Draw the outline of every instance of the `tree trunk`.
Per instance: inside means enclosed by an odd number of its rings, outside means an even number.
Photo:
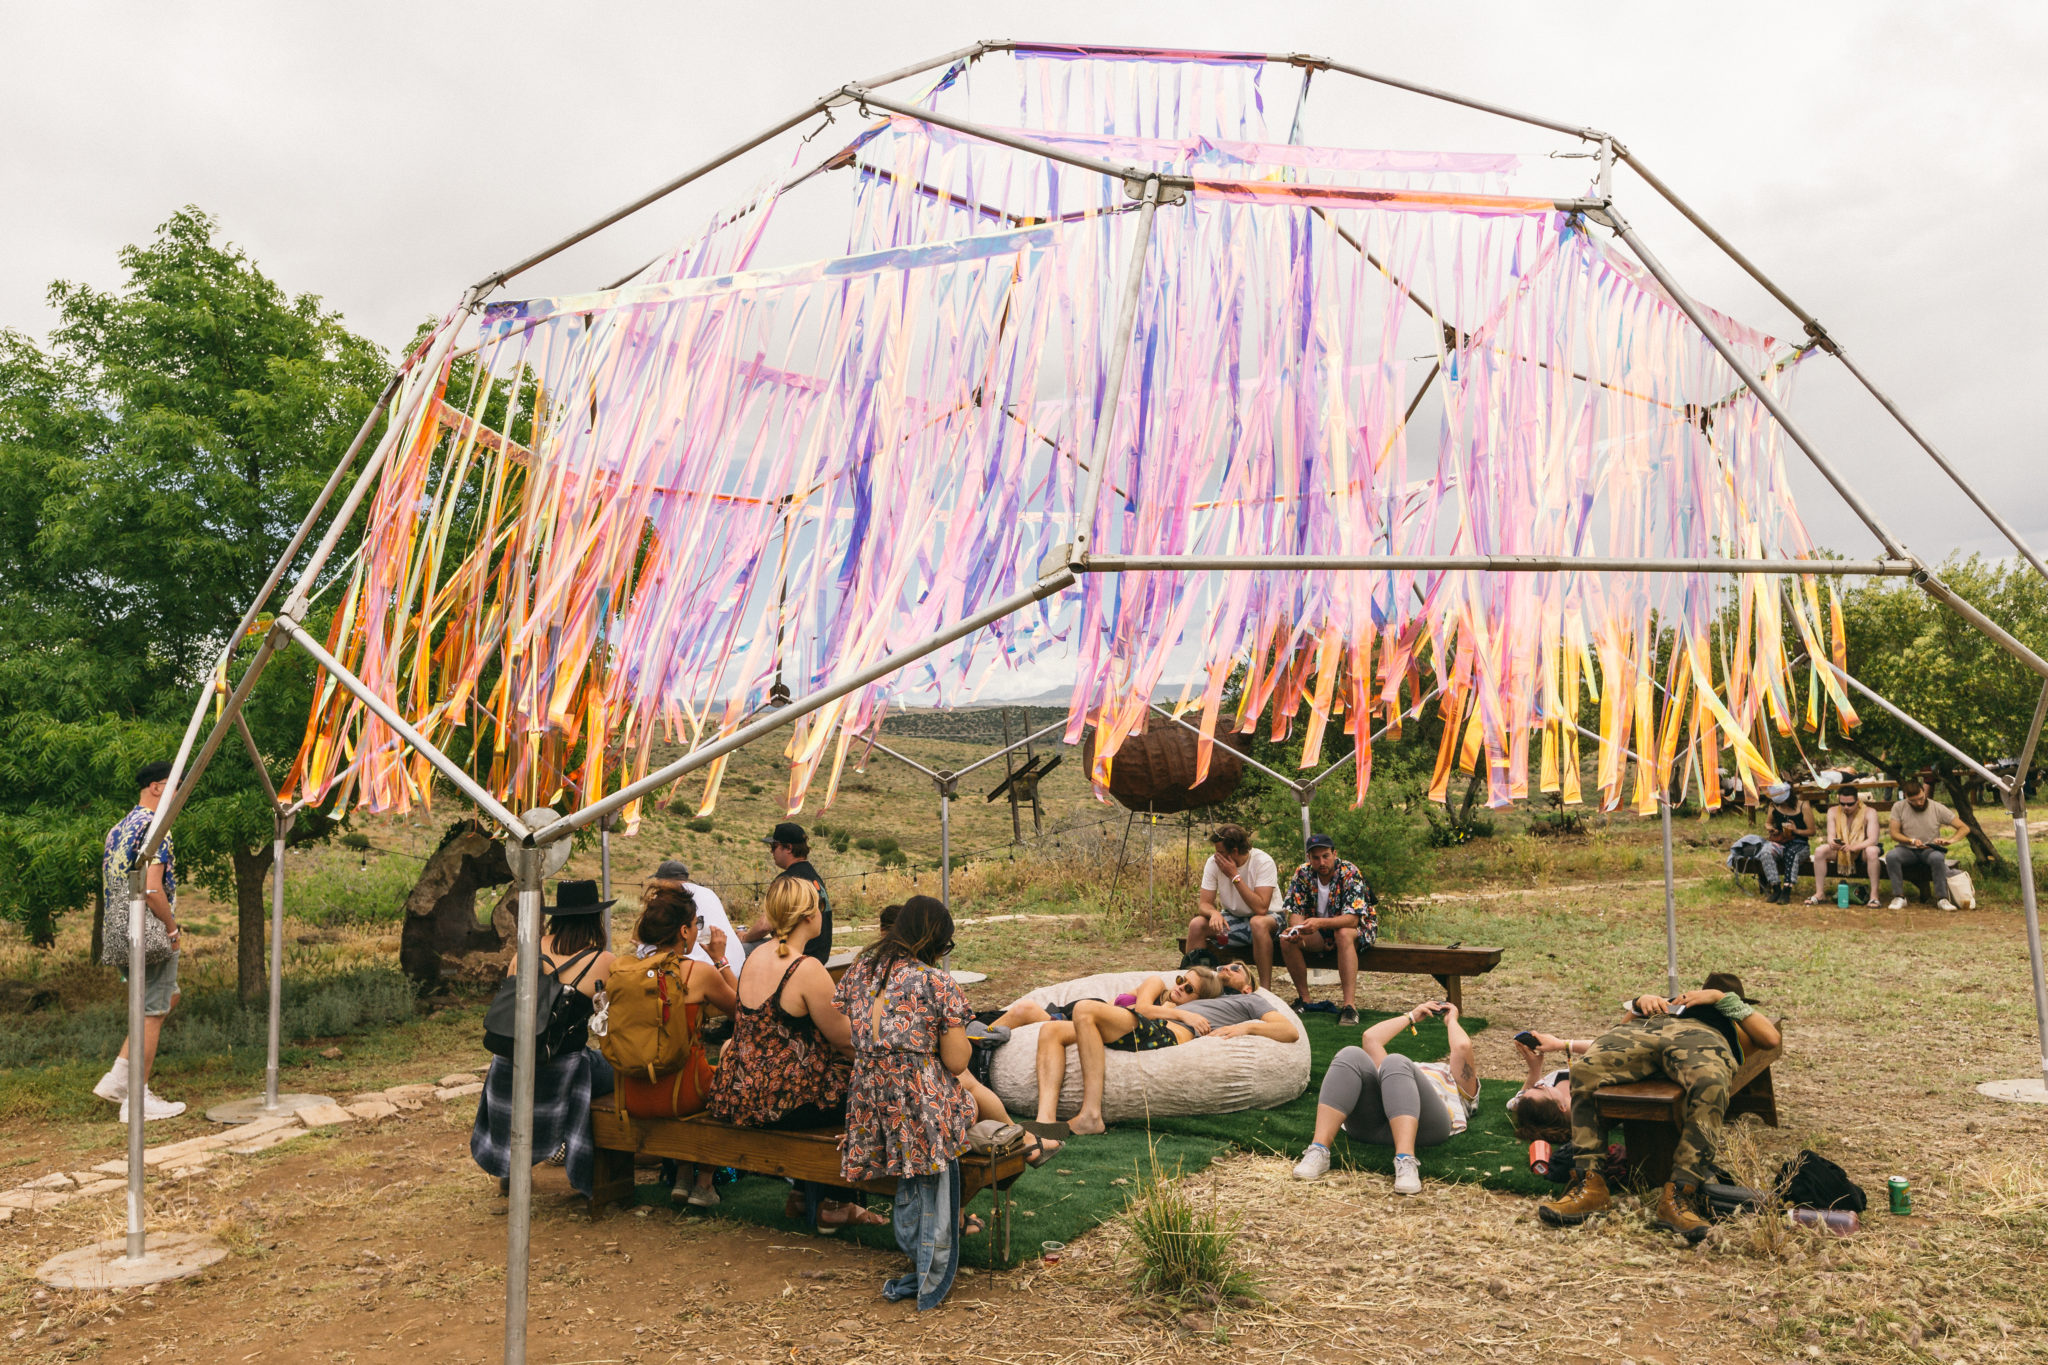
[[[1965,828],[1970,846],[1977,859],[1987,867],[2002,866],[2002,860],[1981,825],[1968,795],[1961,771],[1953,769],[1940,769],[1940,774],[1951,806]]]
[[[273,844],[266,840],[253,851],[236,846],[232,851],[237,909],[237,995],[245,1005],[263,998],[267,992],[265,879],[273,861]]]
[[[104,885],[102,884],[94,892],[94,912],[91,935],[90,961],[95,964],[100,964],[104,947],[105,916],[106,906]]]

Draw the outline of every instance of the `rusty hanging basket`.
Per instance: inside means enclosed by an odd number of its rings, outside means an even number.
[[[1184,727],[1161,718],[1143,733],[1128,736],[1113,757],[1109,787],[1112,797],[1132,811],[1168,814],[1215,805],[1232,797],[1242,780],[1245,766],[1238,755],[1247,738],[1237,734],[1217,733],[1207,778],[1197,787],[1194,783],[1199,736]],[[1082,762],[1092,770],[1096,731],[1092,727],[1084,734]]]

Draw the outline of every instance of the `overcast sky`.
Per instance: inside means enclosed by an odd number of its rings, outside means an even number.
[[[0,324],[42,336],[50,280],[118,284],[117,253],[187,202],[206,208],[288,290],[321,293],[355,328],[392,347],[474,281],[833,87],[986,37],[1310,51],[1615,133],[1821,320],[2036,546],[2048,541],[2048,484],[2031,400],[2044,362],[2042,232],[2048,189],[2048,120],[2042,117],[2048,7],[2034,4],[1734,3],[1165,3],[721,4],[352,3],[348,5],[0,3],[0,262]],[[1801,380],[1796,409],[1894,530],[1923,554],[2004,549],[2003,542],[1832,363],[1812,363]],[[1799,326],[1624,172],[1617,199],[1660,254],[1700,296],[1783,338]],[[1565,143],[1419,99],[1375,106],[1379,127],[1309,125],[1309,140],[1349,145],[1522,150]],[[696,220],[680,204],[568,255],[534,282],[586,288],[624,273]],[[1816,479],[1806,478],[1802,510],[1819,541],[1859,557],[1876,544]]]

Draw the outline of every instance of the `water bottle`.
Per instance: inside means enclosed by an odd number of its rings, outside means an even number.
[[[1860,1227],[1858,1216],[1853,1210],[1797,1208],[1787,1211],[1787,1223],[1841,1236],[1847,1236],[1857,1231]]]
[[[1851,890],[1847,881],[1839,882],[1836,899],[1837,906],[1844,909],[1849,908],[1851,901]]]

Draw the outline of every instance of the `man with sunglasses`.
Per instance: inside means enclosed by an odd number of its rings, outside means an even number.
[[[1867,907],[1876,909],[1880,903],[1877,898],[1879,867],[1883,852],[1879,820],[1875,808],[1862,802],[1858,790],[1844,783],[1836,789],[1834,806],[1828,811],[1826,822],[1826,840],[1813,854],[1816,891],[1805,903],[1820,905],[1826,896],[1828,877],[1838,855],[1848,858],[1852,868],[1860,862],[1868,874],[1870,891]]]
[[[1259,1036],[1290,1044],[1299,1037],[1296,1022],[1283,1010],[1271,1009],[1266,998],[1252,991],[1227,994],[1217,971],[1196,966],[1177,973],[1170,984],[1163,977],[1149,977],[1136,992],[1136,1005],[1126,1008],[1087,998],[1073,1003],[1069,1020],[1052,1020],[1043,1024],[1037,1039],[1037,1124],[1055,1123],[1069,1045],[1075,1048],[1081,1069],[1082,1103],[1067,1127],[1076,1136],[1105,1132],[1102,1110],[1107,1050],[1139,1052],[1181,1045],[1202,1037]]]

